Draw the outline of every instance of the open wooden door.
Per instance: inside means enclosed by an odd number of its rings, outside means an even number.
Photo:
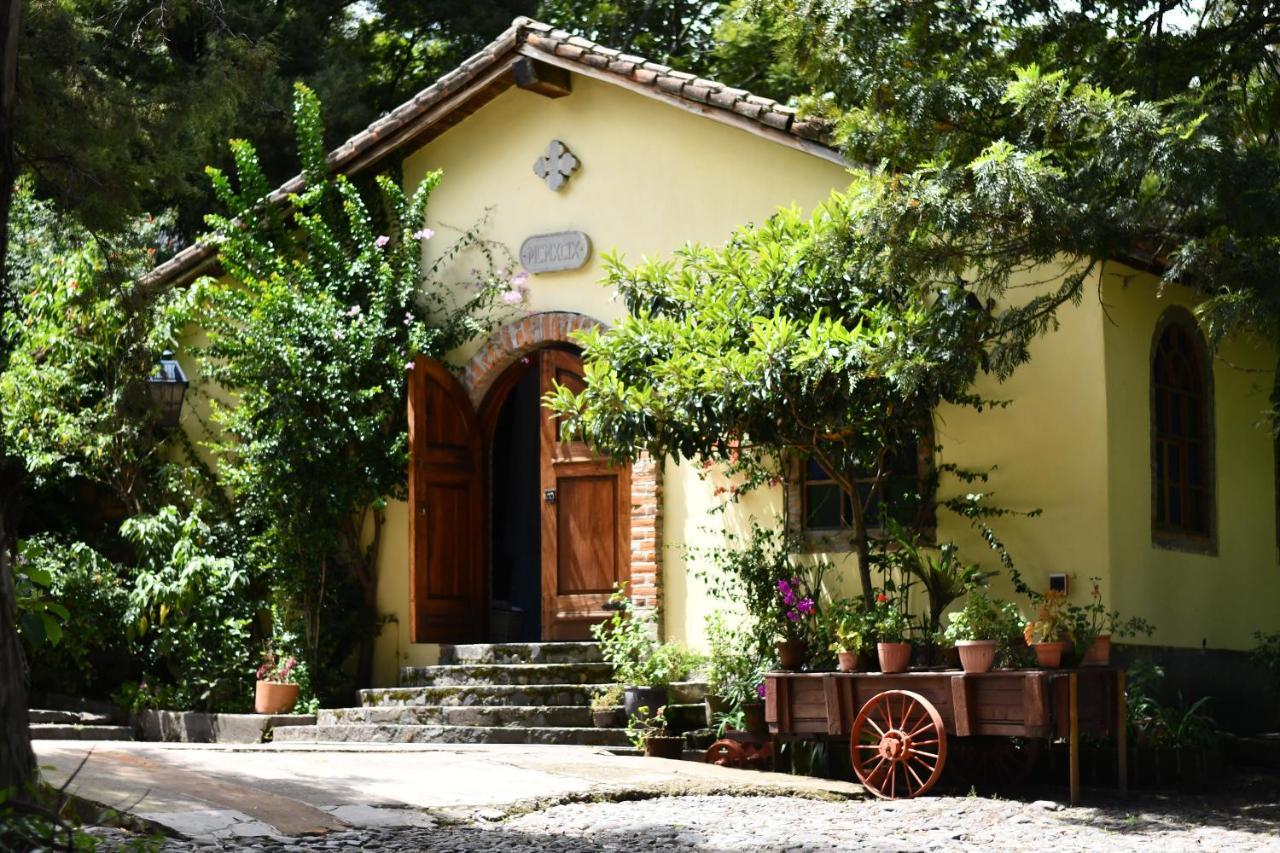
[[[592,452],[583,442],[560,442],[559,420],[543,408],[541,422],[542,550],[542,635],[544,640],[588,640],[590,626],[610,616],[606,603],[616,583],[629,580],[630,469],[611,466],[605,458]],[[558,383],[578,392],[585,387],[581,359],[576,353],[548,348],[540,353],[541,389],[543,396]]]
[[[412,642],[475,642],[485,638],[485,574],[482,564],[482,493],[480,439],[471,402],[454,376],[440,363],[420,355],[415,361],[409,384],[410,496],[410,602]]]

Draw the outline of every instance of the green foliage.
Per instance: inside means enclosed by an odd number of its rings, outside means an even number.
[[[701,656],[677,644],[659,642],[656,638],[656,613],[638,614],[623,585],[609,597],[614,609],[609,619],[591,626],[592,636],[600,646],[603,659],[614,667],[614,678],[622,685],[657,688],[668,688],[672,683],[685,680],[702,661]]]
[[[861,600],[842,599],[830,603],[823,613],[824,628],[826,635],[832,639],[828,646],[830,652],[839,653],[860,654],[874,633],[874,625],[869,618],[869,614]]]
[[[1280,126],[1280,77],[1273,58],[1280,21],[1272,4],[1257,2],[1192,4],[1117,0],[1077,3],[901,3],[894,0],[767,0],[762,4],[782,24],[784,50],[814,92],[804,106],[836,121],[838,137],[852,162],[883,164],[909,186],[925,181],[989,230],[985,238],[962,222],[948,239],[960,274],[1057,257],[1152,263],[1165,282],[1189,284],[1210,298],[1198,309],[1215,341],[1232,329],[1253,331],[1270,341],[1280,340],[1280,291],[1272,274],[1280,255],[1275,236],[1280,218],[1280,161],[1275,143]]]
[[[1158,692],[1165,675],[1162,668],[1146,660],[1138,660],[1130,667],[1126,690],[1127,708],[1131,742],[1140,747],[1171,748],[1211,747],[1218,742],[1218,731],[1216,723],[1206,709],[1211,697],[1206,696],[1188,704],[1179,693],[1175,705],[1162,704],[1158,698]]]
[[[746,629],[730,625],[721,610],[707,615],[706,621],[709,652],[707,660],[707,679],[709,692],[725,701],[732,708],[738,708],[744,703],[758,701],[757,690],[768,667],[768,659],[761,656],[759,646]]]
[[[375,571],[387,497],[404,497],[407,473],[406,378],[417,354],[439,357],[491,328],[499,294],[518,292],[519,281],[499,274],[499,258],[474,228],[453,241],[426,270],[422,262],[423,243],[437,238],[425,225],[427,203],[441,176],[432,172],[410,197],[389,177],[378,178],[379,207],[371,206],[352,182],[327,172],[318,98],[304,86],[298,86],[294,115],[306,189],[289,199],[290,220],[279,205],[262,205],[270,187],[251,144],[233,141],[237,182],[215,169],[208,171],[227,214],[208,217],[222,264],[234,281],[203,280],[193,293],[193,314],[209,331],[209,346],[200,354],[204,374],[235,395],[235,405],[215,405],[213,417],[224,437],[213,445],[220,461],[219,474],[235,498],[238,514],[251,532],[250,551],[292,604],[281,615],[304,639],[304,653],[315,675],[329,678],[322,691],[342,690],[342,668],[353,649],[360,648],[356,680],[368,680],[372,638],[378,629]],[[476,252],[486,267],[472,287],[445,285],[435,278],[467,249]]]
[[[1114,638],[1134,637],[1140,634],[1149,637],[1154,634],[1155,627],[1145,619],[1136,616],[1124,619],[1117,609],[1108,610],[1103,603],[1100,586],[1101,578],[1092,576],[1090,601],[1084,605],[1068,605],[1064,612],[1066,620],[1070,623],[1077,649],[1081,653],[1099,636],[1108,635]]]
[[[757,661],[773,661],[776,656],[773,644],[778,635],[806,641],[812,653],[826,645],[815,640],[821,610],[817,606],[818,591],[829,564],[819,561],[803,565],[791,557],[801,549],[798,537],[780,525],[767,527],[752,519],[750,533],[743,535],[725,532],[725,547],[689,550],[688,555],[695,577],[705,584],[713,597],[727,605],[743,608],[748,619],[744,629],[754,647],[748,650]],[[797,580],[801,596],[811,596],[815,605],[815,615],[794,622],[786,618],[786,607],[779,590],[779,582]]]
[[[144,217],[116,237],[96,237],[58,214],[50,204],[35,199],[30,181],[20,182],[12,209],[10,271],[18,298],[0,330],[10,355],[0,379],[0,401],[5,448],[21,458],[36,487],[57,486],[79,478],[106,488],[114,500],[138,512],[145,488],[161,466],[162,438],[155,433],[153,411],[145,383],[162,351],[173,346],[175,333],[165,294],[138,284],[135,277],[151,267],[156,242],[169,221]]]
[[[620,684],[612,684],[594,694],[589,705],[593,711],[603,711],[610,710],[622,706],[624,699],[624,687]]]
[[[109,692],[119,680],[131,674],[128,665],[130,653],[123,628],[123,615],[128,605],[128,586],[123,569],[87,545],[47,533],[19,541],[15,564],[22,631],[32,671],[32,685],[38,689],[80,695]],[[55,608],[58,642],[42,644],[41,633],[53,639],[47,623],[39,629],[23,610],[23,577],[41,579],[45,607]]]
[[[994,600],[981,588],[973,588],[968,593],[963,608],[948,615],[949,623],[943,632],[944,639],[952,643],[964,640],[994,640],[1006,645],[1022,633],[1022,618],[1014,603]]]
[[[1257,644],[1251,653],[1255,661],[1267,669],[1276,685],[1280,687],[1280,631],[1266,633],[1257,630],[1252,636]]]
[[[639,706],[634,714],[628,718],[626,729],[626,735],[634,747],[643,750],[646,740],[653,737],[669,737],[668,724],[666,717],[666,705],[653,710],[647,706]]]
[[[937,556],[921,544],[919,536],[904,530],[901,525],[890,521],[891,534],[899,549],[897,555],[907,570],[923,587],[928,597],[928,621],[925,627],[928,636],[935,636],[941,628],[942,615],[950,605],[965,595],[985,585],[997,572],[982,570],[979,564],[965,564],[958,559],[958,547],[953,543],[945,542],[937,546]]]
[[[884,593],[878,593],[875,598],[875,604],[868,612],[868,621],[876,638],[877,642],[888,643],[905,642],[911,629],[909,614],[905,611],[901,604]]]
[[[166,506],[153,515],[133,517],[125,522],[121,532],[137,549],[139,560],[124,619],[130,638],[138,644],[146,671],[157,676],[159,684],[174,684],[176,709],[242,710],[248,706],[255,656],[252,628],[258,616],[257,597],[252,594],[253,579],[248,569],[236,561],[225,531],[214,530],[196,511],[184,516],[176,507]]]
[[[1011,163],[966,166],[964,175],[979,171],[998,208],[976,216],[970,200],[953,193],[959,177],[940,167],[907,177],[881,172],[857,174],[848,192],[836,195],[807,219],[794,210],[778,212],[762,225],[738,229],[723,247],[686,246],[674,261],[656,260],[629,269],[616,256],[607,259],[607,282],[622,294],[630,314],[608,330],[582,334],[587,386],[579,395],[560,387],[549,403],[567,417],[565,428],[622,460],[641,453],[741,465],[749,459],[775,478],[789,455],[818,461],[853,500],[852,546],[857,554],[864,598],[872,589],[867,513],[889,471],[893,449],[918,445],[940,403],[986,407],[970,388],[982,370],[1004,378],[1027,359],[1030,340],[1053,326],[1053,311],[1065,301],[1077,299],[1092,267],[1087,261],[1069,266],[1061,282],[1008,306],[981,301],[1003,293],[1013,273],[1027,263],[1055,260],[1029,245],[1024,256],[959,261],[1003,230],[1003,217],[1035,216],[1049,189],[1024,172],[1045,170],[1043,164]]]

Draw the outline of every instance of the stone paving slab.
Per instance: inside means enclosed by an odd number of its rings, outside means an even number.
[[[255,745],[129,743],[93,744],[51,741],[34,744],[46,779],[57,786],[65,783],[88,753],[88,760],[69,786],[69,792],[89,801],[142,817],[182,836],[209,839],[251,834],[279,837],[326,833],[353,827],[385,826],[386,819],[414,820],[440,814],[464,819],[486,810],[499,816],[552,802],[579,799],[726,793],[859,799],[863,789],[851,783],[729,769],[691,762],[618,757],[603,749],[570,746],[374,745],[259,744]]]

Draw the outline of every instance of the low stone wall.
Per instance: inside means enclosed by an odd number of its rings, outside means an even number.
[[[193,743],[259,743],[269,740],[268,733],[275,728],[316,724],[316,717],[311,715],[212,714],[208,713],[147,710],[138,714],[135,723],[142,735],[142,740]]]

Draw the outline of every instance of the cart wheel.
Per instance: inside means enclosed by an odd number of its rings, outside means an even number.
[[[926,793],[938,780],[946,763],[947,739],[942,719],[935,707],[924,697],[911,691],[889,690],[876,695],[863,706],[853,723],[851,734],[851,757],[855,772],[862,783],[874,794],[885,799],[910,798]]]
[[[773,745],[769,741],[754,747],[748,746],[743,766],[750,769],[769,771],[773,769]]]
[[[706,762],[727,767],[742,767],[747,756],[744,746],[735,740],[722,739],[713,743],[706,752]]]

